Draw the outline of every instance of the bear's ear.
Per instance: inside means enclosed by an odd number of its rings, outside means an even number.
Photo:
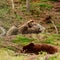
[[[30,20],[29,23],[34,22],[34,20]]]
[[[32,20],[28,22],[28,27],[31,28],[32,27],[34,22],[36,21]]]
[[[27,23],[27,24],[30,23],[34,22],[34,20],[29,20]]]
[[[35,21],[32,20],[28,22],[28,27],[32,27],[32,23]]]
[[[34,46],[34,43],[30,43],[29,46]]]
[[[28,27],[31,28],[32,26],[32,24],[30,23],[28,23]]]

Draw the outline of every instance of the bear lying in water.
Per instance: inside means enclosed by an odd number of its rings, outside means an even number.
[[[59,50],[54,46],[47,44],[37,44],[31,43],[25,46],[23,46],[23,51],[26,53],[33,53],[37,54],[41,51],[48,52],[46,53],[53,54]]]

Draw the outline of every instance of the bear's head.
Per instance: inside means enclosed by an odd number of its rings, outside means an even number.
[[[39,24],[32,20],[29,21],[25,24],[23,26],[21,30],[23,34],[34,33],[40,33],[46,30],[45,29],[45,28]]]
[[[34,45],[35,44],[31,43],[23,47],[23,51],[26,50],[32,49]]]

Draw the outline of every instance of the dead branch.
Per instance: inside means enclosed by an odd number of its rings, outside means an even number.
[[[13,13],[14,13],[15,5],[14,7],[14,2],[15,1],[11,0],[12,6]]]
[[[51,20],[52,23],[56,31],[56,34],[58,34],[58,30],[54,22],[54,21]]]

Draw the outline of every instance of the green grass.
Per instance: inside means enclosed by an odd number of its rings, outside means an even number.
[[[60,60],[60,53],[58,53],[54,55],[49,58],[48,60]]]
[[[37,15],[37,18],[41,13],[41,11],[49,10],[48,11],[52,9],[53,8],[53,4],[48,4],[43,2],[35,3],[37,2],[33,3],[33,1],[30,6],[30,11],[31,15]]]
[[[2,17],[6,15],[10,10],[10,8],[5,8],[7,7],[0,9],[0,17]]]
[[[23,55],[14,56],[16,55],[15,52],[8,49],[2,48],[0,48],[0,60],[26,60],[31,56],[27,56],[26,54],[26,56],[22,54]],[[55,53],[57,54],[51,55],[51,58],[50,56],[48,60],[60,60],[60,53]],[[43,53],[36,56],[35,60],[45,60],[46,53],[44,51]]]
[[[50,0],[48,1],[52,1],[55,2],[59,0]]]
[[[25,45],[33,41],[34,40],[23,36],[17,36],[17,38],[16,38],[11,42],[15,43]]]
[[[53,1],[54,2],[58,0],[40,0],[43,2]]]
[[[26,10],[26,5],[24,4],[22,5],[21,3],[19,10],[23,12],[27,11]]]
[[[22,17],[17,14],[14,14],[16,18],[16,19],[21,21],[22,19]]]
[[[40,9],[48,9],[49,10],[53,8],[53,5],[44,3],[40,3],[40,5],[39,3]]]
[[[0,60],[8,60],[9,58],[10,60],[27,60],[28,56],[25,56],[25,55],[21,54],[17,56],[15,56],[16,55],[15,52],[11,50],[11,49],[15,49],[9,46],[7,46],[7,48],[6,49],[3,48],[3,49],[0,48]],[[47,44],[57,45],[57,46],[60,46],[60,35],[59,34],[42,34],[45,38],[42,40],[42,42],[39,41],[38,43],[47,43]],[[20,36],[18,35],[17,38],[16,38],[12,42],[17,44],[25,45],[33,41],[35,41],[34,39],[31,38],[28,38],[20,35]],[[60,52],[57,53],[55,54],[50,57],[49,58],[48,60],[60,60]],[[39,55],[37,55],[36,60],[44,60],[45,59],[46,52],[39,52],[43,54],[39,54]],[[36,40],[35,44],[38,41]],[[37,38],[38,39],[38,38]],[[10,50],[9,49],[10,49]],[[3,58],[4,57],[4,58]]]
[[[47,35],[47,37],[43,42],[48,44],[57,45],[55,46],[60,46],[60,34],[53,34],[51,35]]]
[[[32,38],[30,38],[22,36],[17,36],[17,38],[16,38],[11,42],[24,45],[28,44],[32,42],[37,43],[45,43],[54,45],[59,46],[60,46],[60,34],[42,34],[43,38],[42,40],[38,39],[38,37],[34,35],[33,34]],[[40,37],[42,36],[40,35],[39,35]],[[34,38],[33,39],[33,37],[34,37]],[[35,38],[36,38],[36,39],[35,40]]]

